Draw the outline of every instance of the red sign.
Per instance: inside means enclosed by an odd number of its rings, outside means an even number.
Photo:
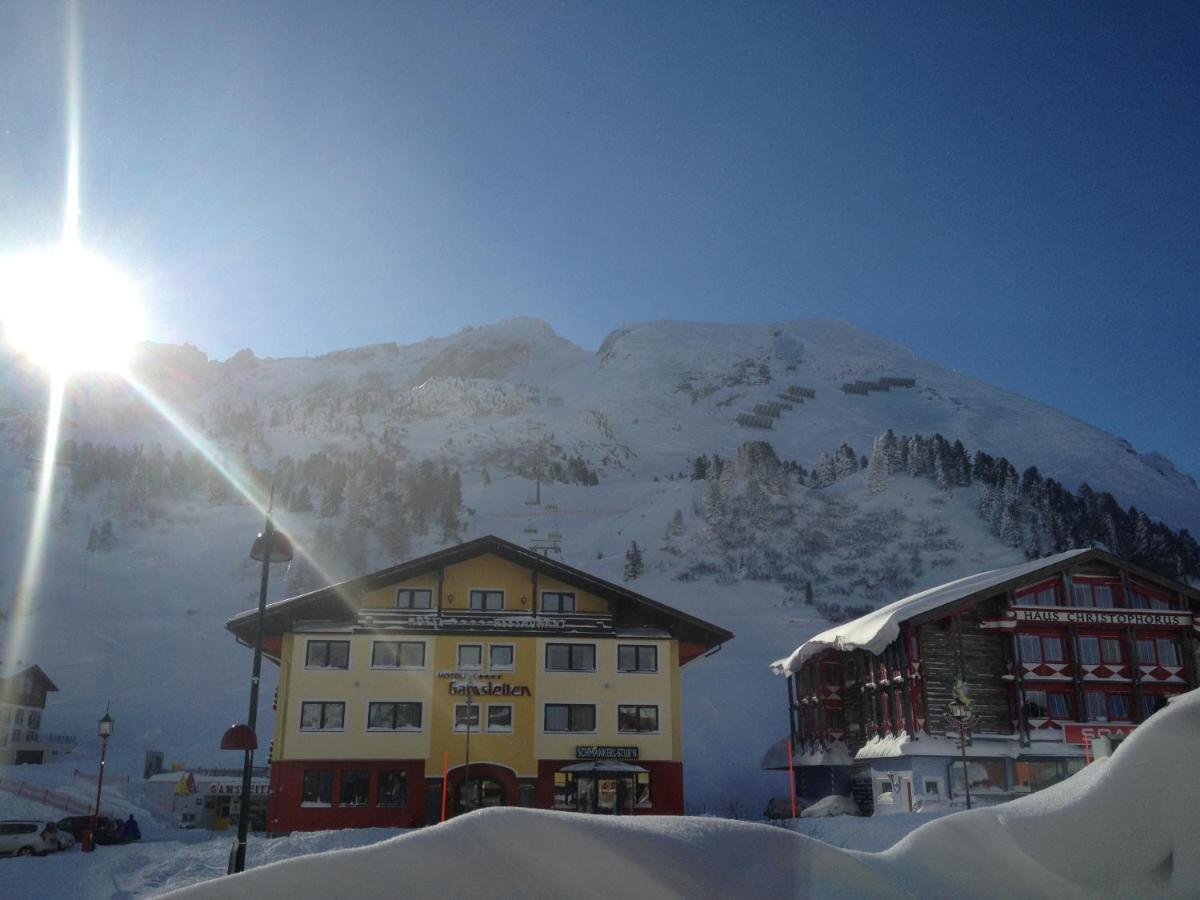
[[[1063,724],[1065,743],[1078,744],[1089,743],[1096,738],[1103,735],[1114,736],[1126,736],[1132,733],[1136,725],[1127,725],[1096,723],[1090,724]]]

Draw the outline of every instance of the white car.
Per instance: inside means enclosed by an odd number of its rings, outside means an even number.
[[[56,828],[52,824],[36,820],[0,820],[0,855],[11,855],[22,856],[37,855],[41,856],[60,849]]]
[[[842,815],[853,816],[859,815],[858,807],[851,798],[838,795],[829,795],[804,809],[800,814],[800,818],[814,818],[838,816]]]

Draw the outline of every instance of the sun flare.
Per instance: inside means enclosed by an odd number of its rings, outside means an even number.
[[[0,257],[0,324],[6,341],[19,352],[57,377],[83,371],[121,372],[125,367],[135,345],[142,338],[143,318],[138,288],[126,274],[103,258],[78,248],[67,246]]]

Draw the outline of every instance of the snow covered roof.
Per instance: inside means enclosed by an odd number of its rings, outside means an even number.
[[[859,649],[878,654],[898,637],[900,624],[917,616],[978,595],[998,590],[1009,583],[1044,573],[1049,574],[1068,562],[1090,554],[1118,561],[1116,557],[1094,548],[1072,550],[1008,567],[970,575],[903,598],[870,613],[822,632],[802,644],[789,656],[771,663],[771,667],[777,674],[790,675],[798,671],[806,660],[826,649],[847,651]]]
[[[320,621],[323,630],[341,626],[349,627],[357,613],[358,598],[365,592],[393,584],[426,572],[486,554],[493,554],[516,564],[529,568],[636,611],[638,626],[661,629],[680,640],[710,649],[733,638],[733,632],[616,584],[493,535],[486,535],[352,580],[268,604],[264,620],[264,633],[272,635],[297,627],[297,620]],[[251,608],[226,620],[226,628],[246,644],[252,644],[258,609]],[[618,623],[619,627],[629,627],[629,623]]]
[[[16,663],[0,663],[0,682],[14,681],[18,677],[29,671],[33,670],[35,676],[43,680],[46,691],[59,691],[57,687],[45,672],[36,664],[20,662]],[[0,690],[4,686],[0,684]]]

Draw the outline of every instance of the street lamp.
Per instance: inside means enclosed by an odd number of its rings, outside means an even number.
[[[269,575],[269,563],[274,562],[286,562],[294,559],[290,542],[284,534],[275,531],[272,518],[273,504],[273,485],[264,531],[257,536],[249,557],[262,563],[258,612],[256,621],[255,640],[247,725],[235,725],[226,731],[221,743],[222,749],[241,749],[244,754],[241,797],[237,843],[229,872],[235,873],[244,871],[250,806],[253,754],[257,746],[256,727],[265,612]]]
[[[966,803],[967,809],[971,809],[971,799],[969,785],[969,776],[966,752],[966,733],[979,722],[979,717],[974,713],[972,700],[966,695],[965,685],[956,684],[954,699],[950,700],[947,706],[946,719],[958,728],[959,734]]]
[[[109,714],[109,707],[106,703],[106,713],[99,719],[97,733],[102,743],[95,806],[89,825],[89,836],[90,840],[83,842],[82,849],[89,851],[95,848],[95,836],[99,814],[104,773],[105,769],[107,741],[114,731],[114,721]]]

